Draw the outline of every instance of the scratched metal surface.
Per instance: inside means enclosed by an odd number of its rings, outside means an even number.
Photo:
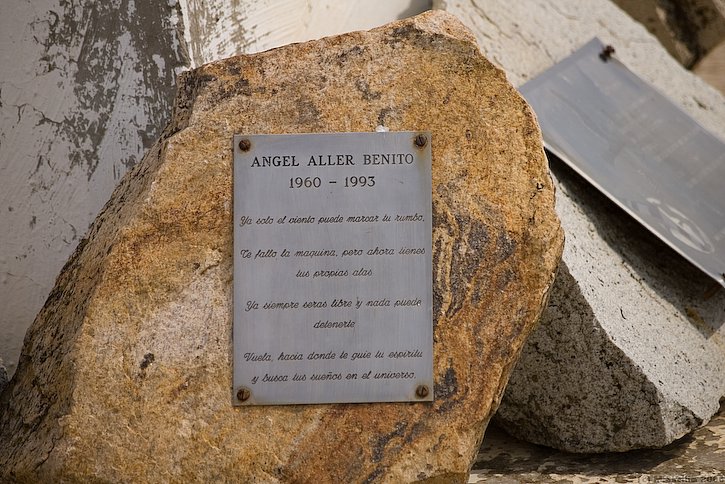
[[[725,145],[665,97],[630,71],[613,56],[606,60],[599,57],[604,47],[599,39],[593,39],[573,54],[522,86],[520,90],[537,114],[546,147],[693,264],[725,286]]]
[[[234,136],[234,309],[233,346],[234,367],[232,401],[236,405],[248,405],[416,401],[432,401],[432,380],[431,137],[427,132],[424,147],[415,146],[416,132]],[[363,154],[396,153],[406,155],[407,161],[391,165],[363,165]],[[297,302],[299,307],[286,309],[263,309],[268,302]],[[334,251],[334,255],[300,256],[297,251],[323,251]],[[400,255],[403,247],[424,249],[424,254]],[[277,159],[279,166],[264,166],[264,157],[289,156]],[[394,255],[368,255],[377,248],[393,249]],[[307,301],[326,302],[326,308],[303,308]],[[421,300],[413,306],[394,307],[397,300]],[[334,300],[351,301],[353,307],[331,307]],[[348,217],[378,217],[377,221],[351,222]],[[390,300],[390,306],[367,306],[368,301]],[[329,322],[344,327],[317,329],[314,324]],[[414,221],[396,222],[395,215],[413,215]],[[348,271],[344,277],[337,272],[315,277],[317,271]],[[344,221],[319,223],[322,217],[339,217]],[[301,355],[301,360],[283,360],[279,355]],[[247,151],[240,150],[239,141],[249,140]],[[345,250],[362,250],[358,254],[342,256]],[[339,379],[327,380],[328,375],[339,375]],[[317,166],[308,165],[314,155]],[[357,186],[352,186],[352,177],[357,177]],[[257,309],[246,309],[257,302]],[[386,213],[392,220],[382,221]],[[426,385],[428,392],[418,390]]]

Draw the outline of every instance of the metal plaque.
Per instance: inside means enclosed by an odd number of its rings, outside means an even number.
[[[594,39],[572,55],[522,86],[520,90],[535,111],[541,126],[546,147],[693,264],[725,286],[725,144],[698,124],[688,115],[619,62],[598,39]]]
[[[431,162],[431,134],[426,132],[383,132],[286,135],[234,135],[234,249],[233,404],[242,405],[428,401],[433,399],[432,353]]]

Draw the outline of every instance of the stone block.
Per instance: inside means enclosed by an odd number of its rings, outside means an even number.
[[[290,43],[307,41],[322,37],[357,30],[366,30],[391,21],[411,16],[430,9],[431,0],[368,0],[364,2],[342,2],[334,0],[279,0],[272,2],[262,2],[250,0],[178,0],[184,19],[184,33],[193,67],[235,55],[257,53]]]
[[[510,434],[526,440],[572,452],[604,452],[663,447],[706,423],[719,410],[719,400],[725,393],[725,290],[706,298],[715,282],[695,268],[558,160],[551,160],[557,188],[557,210],[568,237],[550,301],[539,326],[528,339],[495,418]]]
[[[465,482],[489,418],[495,410],[519,351],[542,312],[560,257],[564,238],[554,211],[554,194],[537,124],[529,108],[500,71],[481,55],[471,34],[451,15],[433,12],[366,32],[357,32],[212,63],[182,75],[172,121],[144,158],[122,181],[61,274],[47,302],[28,333],[17,374],[0,396],[0,475],[1,481],[211,482]],[[431,130],[433,160],[434,402],[429,404],[355,404],[240,407],[231,406],[232,134],[373,131],[379,124],[393,130]]]

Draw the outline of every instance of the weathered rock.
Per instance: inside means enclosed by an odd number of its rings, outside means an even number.
[[[257,482],[465,482],[485,427],[496,406],[523,342],[541,313],[562,248],[562,233],[554,212],[554,194],[534,116],[500,71],[481,56],[470,33],[449,14],[433,12],[366,32],[358,32],[213,63],[183,76],[172,123],[140,164],[122,182],[63,271],[47,303],[29,331],[18,371],[0,398],[0,480],[34,481],[93,480],[112,482],[172,481]],[[430,129],[433,149],[434,347],[435,402],[431,404],[365,404],[232,408],[230,399],[231,361],[232,189],[230,140],[235,132],[284,133],[374,130],[380,123],[392,130]]]
[[[175,92],[176,70],[185,64],[177,2],[137,2],[126,0],[111,2],[70,2],[63,0],[3,0],[0,21],[0,59],[5,68],[0,71],[0,236],[0,352],[11,375],[15,370],[25,334],[51,290],[59,272],[122,177],[155,141],[169,120]]]
[[[725,294],[721,291],[708,299],[703,297],[714,282],[696,270],[610,202],[557,163],[551,166],[559,185],[557,210],[568,238],[555,287],[541,324],[526,344],[496,416],[502,426],[520,438],[574,452],[603,452],[664,445],[706,422],[717,411],[719,398],[725,394]],[[518,84],[563,58],[595,35],[615,47],[617,57],[711,130],[725,139],[725,101],[722,96],[674,61],[650,34],[611,3],[598,0],[521,3],[496,1],[446,3],[446,8],[471,24],[483,51],[501,65]]]
[[[169,122],[178,71],[240,53],[248,53],[344,31],[367,28],[422,11],[424,4],[411,5],[409,0],[379,0],[350,3],[327,0],[289,0],[270,2],[247,0],[177,0],[146,2],[123,0],[111,2],[70,2],[63,0],[4,0],[2,4],[12,14],[0,17],[0,60],[13,68],[0,71],[0,174],[0,248],[0,352],[11,375],[15,371],[26,331],[46,299],[62,267],[123,175],[136,164]]]
[[[557,211],[567,232],[567,242],[550,301],[539,326],[527,341],[495,419],[513,435],[533,442],[573,452],[619,451],[665,446],[708,421],[719,409],[719,400],[725,392],[725,290],[705,300],[705,295],[714,282],[639,225],[636,221],[559,162],[551,161],[557,182]]]

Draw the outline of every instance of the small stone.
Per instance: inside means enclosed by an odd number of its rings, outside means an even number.
[[[538,127],[528,106],[495,67],[481,55],[470,33],[451,14],[433,12],[364,32],[357,32],[212,63],[183,75],[171,124],[145,157],[122,182],[60,276],[46,304],[28,333],[17,373],[0,398],[0,480],[137,482],[160,481],[233,482],[466,482],[487,422],[500,398],[519,351],[543,309],[562,250],[563,235],[554,211],[554,195]],[[393,131],[428,129],[433,153],[434,403],[233,407],[231,402],[232,138],[234,133],[373,132],[379,124]]]
[[[539,326],[526,343],[496,416],[498,422],[509,432],[522,439],[572,452],[608,452],[666,445],[707,422],[719,408],[718,401],[725,393],[725,291],[721,290],[710,297],[705,296],[714,283],[561,163],[552,159],[552,169],[557,185],[557,210],[568,238],[550,301]],[[616,57],[711,131],[725,140],[725,98],[696,76],[682,68],[644,28],[607,0],[566,0],[550,3],[466,0],[435,2],[441,7],[467,20],[485,54],[503,68],[516,86],[531,79],[596,36],[616,49]]]

